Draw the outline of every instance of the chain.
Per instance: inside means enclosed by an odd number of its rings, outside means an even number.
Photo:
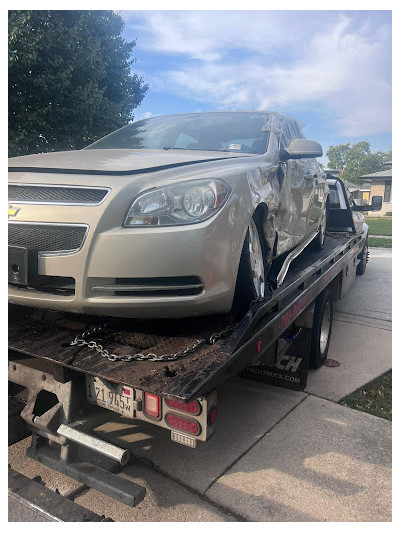
[[[236,325],[226,327],[224,330],[212,334],[209,339],[209,344],[215,344],[216,341],[224,337],[229,333],[235,331],[237,324],[234,324]]]
[[[86,340],[84,339],[96,333],[103,332],[109,328],[111,324],[107,323],[88,330],[77,336],[71,341],[70,346],[87,346],[89,349],[94,350],[102,356],[110,361],[120,361],[124,362],[139,361],[172,361],[186,356],[194,352],[201,346],[205,344],[213,345],[220,339],[225,337],[230,333],[236,330],[237,324],[229,326],[219,332],[214,333],[207,339],[199,339],[191,345],[186,348],[175,353],[158,355],[153,353],[144,354],[140,353],[121,355],[111,353],[100,344],[94,340]],[[266,297],[259,297],[251,302],[250,307],[252,307],[257,303],[265,301]]]
[[[188,347],[175,353],[159,355],[152,353],[144,354],[140,353],[121,355],[111,353],[100,344],[94,340],[86,340],[84,339],[98,332],[103,332],[108,327],[108,323],[103,326],[98,326],[79,335],[70,343],[70,346],[86,346],[90,349],[93,349],[103,357],[111,361],[121,361],[125,362],[138,361],[172,361],[186,356],[195,351],[201,346],[205,344],[213,344],[217,341],[236,329],[236,325],[230,326],[219,332],[212,334],[208,340],[204,339],[199,339],[194,343]]]

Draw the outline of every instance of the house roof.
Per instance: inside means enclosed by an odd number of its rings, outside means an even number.
[[[392,178],[392,169],[388,169],[380,171],[374,173],[368,174],[362,176],[361,175],[359,179],[365,180],[378,179],[383,179]]]
[[[356,191],[369,191],[370,189],[370,185],[368,184],[356,184],[352,182],[345,180],[344,181],[344,182],[347,187],[351,192]]]

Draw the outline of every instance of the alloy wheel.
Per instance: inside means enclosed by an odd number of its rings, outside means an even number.
[[[265,294],[265,277],[264,262],[262,248],[258,231],[255,221],[252,219],[249,226],[248,235],[249,233],[248,245],[250,260],[251,274],[254,287],[257,297],[263,297]]]

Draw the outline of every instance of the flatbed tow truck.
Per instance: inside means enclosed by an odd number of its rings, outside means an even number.
[[[238,323],[231,315],[173,320],[145,321],[86,316],[12,306],[9,313],[9,398],[18,416],[12,416],[14,441],[32,432],[32,441],[26,455],[45,465],[130,506],[136,506],[145,496],[145,488],[114,474],[115,468],[128,462],[129,452],[94,436],[91,432],[117,413],[128,418],[143,420],[169,430],[173,441],[194,448],[200,442],[203,447],[216,430],[217,388],[227,378],[238,373],[244,378],[295,390],[305,390],[309,367],[317,368],[326,362],[332,325],[333,302],[343,297],[358,274],[364,273],[368,257],[368,228],[356,211],[379,209],[379,203],[374,199],[372,206],[355,206],[340,179],[328,174],[330,201],[325,246],[322,251],[314,251],[311,246],[296,250],[275,264],[270,272],[271,283],[266,297],[255,301]],[[62,496],[41,491],[45,501],[38,502],[38,491],[31,488],[32,483],[11,470],[9,476],[9,492],[15,498],[24,498],[24,507],[45,508],[45,516],[51,516],[51,508],[58,508],[58,520],[76,520],[83,512],[70,510],[71,501],[54,503],[53,498]],[[100,517],[87,515],[86,520],[101,521]],[[85,458],[89,449],[91,462]]]

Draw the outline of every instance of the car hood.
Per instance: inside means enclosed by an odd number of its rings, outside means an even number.
[[[130,175],[145,172],[150,172],[205,162],[252,156],[248,154],[240,154],[211,151],[159,150],[136,150],[120,149],[67,151],[23,156],[9,159],[9,171],[14,172],[49,172],[54,173],[77,174],[124,175]]]

